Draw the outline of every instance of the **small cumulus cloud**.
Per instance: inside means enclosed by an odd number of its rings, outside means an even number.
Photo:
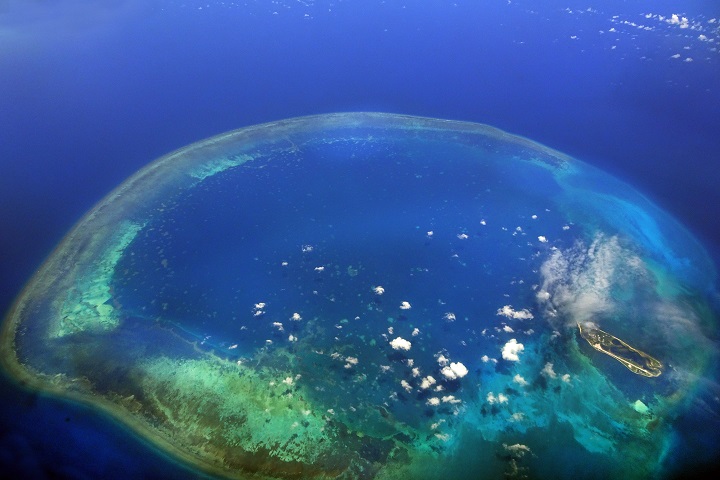
[[[513,377],[513,382],[514,382],[521,386],[526,386],[529,384],[521,375],[517,374]]]
[[[531,449],[527,446],[522,444],[517,444],[511,445],[503,444],[504,449],[514,457],[519,458],[523,457],[526,453],[531,453]]]
[[[449,403],[454,404],[461,403],[461,401],[462,400],[458,399],[452,395],[447,395],[449,396],[443,396],[442,398],[442,402],[445,403]]]
[[[487,402],[490,404],[500,404],[507,403],[509,399],[507,396],[502,393],[499,393],[496,397],[493,392],[489,392],[486,397]]]
[[[488,355],[484,355],[481,357],[481,361],[484,363],[486,363],[491,362],[496,364],[497,363],[497,359],[486,356]]]
[[[519,362],[519,355],[524,349],[524,345],[517,342],[517,340],[513,338],[504,345],[502,349],[502,358],[506,360],[510,361]]]
[[[420,387],[421,389],[425,390],[429,388],[436,383],[436,381],[432,376],[428,376],[424,378],[423,377]]]
[[[407,351],[411,349],[411,342],[408,341],[400,337],[398,337],[389,342],[391,346],[394,350],[402,350]]]
[[[553,367],[553,363],[549,362],[545,364],[545,365],[541,371],[541,374],[547,377],[552,379],[557,378],[557,375]]]
[[[448,366],[442,368],[441,372],[444,377],[450,380],[453,380],[461,378],[467,375],[468,369],[462,363],[458,362],[453,362]]]
[[[408,310],[411,309],[411,305],[409,302],[405,301],[403,301],[400,306],[400,309],[404,310]]]
[[[534,318],[532,314],[529,310],[525,309],[519,310],[514,310],[511,305],[506,305],[499,309],[498,309],[496,314],[499,316],[504,316],[508,318],[513,319],[526,320]]]

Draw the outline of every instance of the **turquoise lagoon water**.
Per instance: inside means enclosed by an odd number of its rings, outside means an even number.
[[[185,147],[150,164],[111,193],[73,229],[27,287],[6,322],[3,341],[7,369],[35,389],[83,403],[108,414],[189,468],[221,477],[316,478],[496,478],[500,476],[573,478],[591,471],[601,477],[644,478],[671,473],[681,420],[696,408],[715,358],[716,319],[710,305],[716,273],[703,248],[680,224],[627,185],[585,163],[527,140],[484,125],[387,114],[351,113],[298,118],[242,129]],[[580,328],[601,336],[610,343],[597,346]],[[710,427],[695,436],[712,442]]]

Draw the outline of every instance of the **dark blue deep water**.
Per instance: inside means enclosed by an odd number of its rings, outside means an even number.
[[[440,0],[258,0],[238,1],[192,0],[36,1],[6,0],[0,3],[0,311],[7,312],[26,282],[76,221],[110,190],[151,160],[182,146],[231,129],[295,116],[344,111],[379,111],[485,123],[531,139],[597,166],[632,185],[686,226],[700,240],[718,265],[720,250],[720,6],[716,1]],[[194,478],[198,476],[142,443],[118,425],[84,408],[20,389],[0,377],[0,478]],[[717,383],[709,382],[703,404],[679,422],[682,448],[669,455],[678,475],[713,469],[720,459],[720,439],[695,436],[696,426],[716,422],[720,432]],[[317,189],[331,181],[343,189],[358,182],[340,176],[318,180]],[[393,197],[414,194],[388,185],[388,209]],[[467,219],[442,217],[443,224],[462,225]],[[210,228],[224,229],[207,211]],[[271,247],[258,241],[258,256]]]

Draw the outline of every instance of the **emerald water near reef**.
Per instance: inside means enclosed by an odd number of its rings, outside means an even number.
[[[668,472],[673,450],[683,447],[677,419],[691,414],[716,362],[717,317],[711,305],[716,279],[714,266],[699,243],[675,220],[630,187],[587,164],[537,144],[484,125],[387,114],[349,113],[299,118],[236,130],[183,148],[145,167],[101,201],[66,237],[21,294],[3,327],[2,360],[6,369],[26,386],[83,402],[122,421],[139,436],[200,471],[229,478],[497,478],[501,476],[575,478],[591,473],[603,478],[652,478]],[[713,443],[716,434],[710,430],[697,434]]]

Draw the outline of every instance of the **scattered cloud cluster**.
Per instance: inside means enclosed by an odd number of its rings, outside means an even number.
[[[564,316],[569,325],[591,321],[601,315],[612,312],[616,307],[611,295],[613,285],[624,281],[636,274],[640,274],[642,270],[642,262],[638,257],[623,249],[617,238],[598,235],[589,246],[579,243],[566,250],[556,249],[541,267],[540,271],[543,282],[537,299],[545,305],[549,316]]]

